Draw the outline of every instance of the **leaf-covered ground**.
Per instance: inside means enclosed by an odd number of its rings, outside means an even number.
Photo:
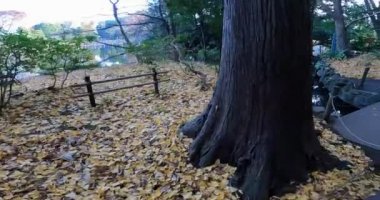
[[[7,199],[95,199],[238,199],[237,191],[227,186],[229,177],[233,174],[234,168],[220,164],[198,170],[187,163],[187,149],[191,140],[177,137],[177,131],[180,124],[201,111],[212,95],[212,89],[201,93],[197,78],[178,69],[172,69],[169,75],[171,81],[160,85],[161,97],[156,97],[151,86],[120,91],[104,95],[96,96],[98,107],[91,109],[87,98],[75,99],[70,98],[73,92],[69,89],[56,92],[39,89],[47,86],[49,79],[45,77],[38,77],[28,80],[21,89],[26,94],[14,100],[8,114],[0,119],[0,199]],[[309,182],[300,186],[296,192],[272,199],[363,199],[380,187],[380,177],[370,170],[369,160],[359,148],[343,141],[329,130],[323,128],[317,120],[316,125],[322,132],[321,142],[329,150],[338,157],[351,163],[351,170],[336,170],[326,173],[315,172],[310,177]],[[150,71],[142,66],[101,69],[86,72],[94,80],[100,80]],[[95,90],[117,87],[128,84],[151,81],[143,78],[138,80],[106,84],[102,86],[96,86]],[[69,80],[70,84],[82,82],[83,71],[77,71]],[[211,83],[215,82],[215,73],[205,70]]]
[[[346,60],[331,60],[330,62],[335,69],[341,74],[347,77],[361,79],[366,66],[367,67],[371,67],[367,78],[380,79],[380,58],[378,55],[372,54],[364,54],[354,58]]]

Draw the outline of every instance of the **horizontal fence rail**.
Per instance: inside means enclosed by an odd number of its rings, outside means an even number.
[[[106,93],[111,92],[127,89],[138,87],[146,86],[147,85],[151,85],[155,83],[156,82],[151,82],[147,83],[140,84],[129,86],[123,87],[107,90],[95,92],[92,93],[93,95],[102,94]],[[89,93],[84,93],[86,94],[82,94],[75,96],[73,96],[73,98],[77,98],[84,97],[90,95]],[[157,81],[159,82],[167,82],[171,80],[169,79],[165,80]]]
[[[148,76],[152,76],[155,74],[153,73],[147,73],[149,74],[145,74],[130,76],[122,77],[113,79],[109,79],[100,81],[92,81],[91,83],[92,85],[105,83],[117,81],[130,79],[142,77]],[[71,88],[82,87],[87,85],[87,83],[82,83],[84,84],[78,84],[70,86]],[[168,72],[170,71],[165,71],[163,72],[157,72],[157,75],[162,74],[170,73]]]
[[[12,75],[0,75],[0,79],[12,78],[15,77],[15,76],[11,74]]]
[[[87,93],[79,94],[71,98],[79,98],[83,97],[88,96],[92,107],[96,107],[95,96],[95,95],[107,93],[121,90],[144,86],[149,85],[154,85],[155,92],[158,96],[159,94],[159,87],[158,83],[162,82],[166,82],[170,81],[169,79],[163,80],[159,80],[158,77],[159,74],[165,74],[170,72],[168,71],[158,72],[154,69],[152,69],[152,73],[151,73],[129,76],[118,78],[99,81],[91,81],[90,76],[86,76],[85,79],[85,83],[81,84],[71,85],[70,88],[75,88],[82,87],[86,86],[87,90]],[[139,84],[128,86],[117,88],[101,91],[94,92],[92,86],[92,85],[105,83],[117,81],[130,79],[142,77],[146,77],[147,76],[152,76],[153,78],[153,82],[151,82]]]

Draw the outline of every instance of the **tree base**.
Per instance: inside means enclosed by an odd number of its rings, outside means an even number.
[[[189,149],[191,163],[197,167],[203,167],[211,165],[218,159],[222,162],[237,167],[234,176],[230,178],[230,185],[243,191],[242,199],[257,199],[259,200],[266,199],[273,195],[280,196],[286,193],[295,192],[297,184],[304,183],[308,178],[308,174],[313,171],[322,171],[326,172],[335,168],[342,169],[348,169],[349,163],[341,161],[336,157],[330,154],[319,145],[319,142],[311,142],[303,141],[309,144],[307,149],[296,149],[300,151],[288,152],[283,154],[268,143],[257,141],[244,147],[245,152],[242,156],[235,150],[240,148],[234,147],[232,151],[222,148],[215,149],[218,143],[214,138],[205,139],[206,136],[219,135],[218,142],[223,141],[219,138],[226,137],[228,138],[227,133],[216,132],[208,127],[217,127],[214,120],[218,117],[211,113],[213,108],[211,103],[204,112],[197,117],[183,125],[180,130],[185,136],[196,139]],[[244,146],[242,140],[231,140],[235,146]],[[317,138],[317,133],[310,133],[315,135],[310,138]]]
[[[223,41],[220,71],[214,94],[207,109],[199,116],[181,127],[180,131],[185,135],[194,138],[189,151],[191,163],[199,168],[211,165],[217,160],[238,167],[231,181],[235,186],[243,191],[243,198],[252,200],[260,200],[267,199],[273,194],[281,190],[286,185],[307,180],[309,171],[316,170],[320,166],[326,170],[338,159],[329,157],[321,146],[314,131],[311,100],[311,95],[312,84],[310,71],[311,57],[311,22],[310,1],[300,0],[277,1],[273,0],[258,0],[252,1],[237,0],[233,1],[224,1],[224,10]]]

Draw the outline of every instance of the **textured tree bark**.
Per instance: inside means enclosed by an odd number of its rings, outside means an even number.
[[[311,98],[311,23],[310,0],[224,0],[224,23],[221,67],[215,92],[208,106],[202,114],[184,125],[180,130],[183,134],[195,138],[190,148],[190,160],[196,167],[203,167],[211,165],[219,158],[221,162],[230,164],[237,167],[232,183],[237,187],[243,190],[245,199],[255,199],[260,200],[267,199],[282,186],[292,181],[301,181],[305,179],[309,169],[313,167],[316,156],[321,150],[317,136],[313,130],[313,124]]]
[[[343,8],[342,7],[342,0],[334,0],[334,13],[335,31],[336,35],[337,47],[338,52],[342,52],[346,54],[349,53],[350,48],[347,36],[347,32],[345,24]]]

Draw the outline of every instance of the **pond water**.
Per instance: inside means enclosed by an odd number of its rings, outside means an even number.
[[[23,72],[19,73],[17,76],[16,74],[16,79],[18,80],[22,80],[28,78],[37,76],[41,75],[39,73],[29,72]]]
[[[119,66],[124,64],[128,64],[130,62],[127,55],[121,55],[125,50],[118,48],[111,47],[107,46],[102,46],[104,47],[89,49],[94,53],[94,57],[95,61],[99,63],[100,67],[106,67]],[[34,72],[20,72],[16,77],[17,80],[21,80],[41,75],[40,73]]]
[[[109,46],[103,45],[105,46],[97,46],[89,49],[94,53],[95,57],[95,60],[99,63],[101,67],[108,67],[120,65],[127,64],[131,61],[130,60],[127,55],[121,55],[119,54],[125,53],[125,49],[117,48]]]

